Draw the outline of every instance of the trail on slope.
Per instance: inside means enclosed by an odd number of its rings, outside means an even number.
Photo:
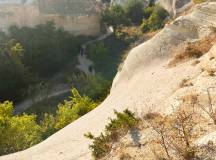
[[[44,95],[37,95],[33,97],[27,99],[16,105],[14,111],[15,114],[21,113],[28,109],[29,108],[33,105],[46,99],[47,99],[59,96],[66,93],[69,93],[71,89],[71,86],[67,84],[60,84],[56,86],[50,91],[50,92]],[[113,29],[112,27],[108,27],[107,29],[107,33],[101,35],[95,39],[93,40],[91,40],[83,44],[82,43],[82,47],[86,47],[84,46],[101,41],[113,34]],[[85,54],[80,57],[85,56],[86,58],[86,53],[81,53],[81,51],[80,50],[80,54]],[[79,57],[81,55],[78,55],[78,59]],[[53,79],[54,79],[57,77],[55,76]],[[85,66],[84,68],[86,68]]]

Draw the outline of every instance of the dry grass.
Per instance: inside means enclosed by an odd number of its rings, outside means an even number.
[[[190,79],[184,79],[180,82],[179,87],[182,88],[192,86],[193,86],[193,83],[188,80]]]
[[[169,62],[168,66],[171,67],[175,66],[180,63],[185,62],[191,59],[195,58],[199,58],[203,55],[209,51],[216,41],[216,34],[214,33],[209,36],[202,39],[194,42],[190,42],[186,44],[181,48],[179,48],[179,47],[174,50],[174,56],[170,62]]]
[[[206,70],[209,76],[215,76],[215,70],[211,68],[207,69]]]
[[[144,123],[146,127],[142,128],[142,132],[139,133],[149,136],[149,132],[156,136],[152,138],[147,138],[141,139],[140,143],[145,147],[139,149],[137,145],[134,150],[126,145],[119,145],[120,148],[113,148],[113,149],[108,159],[111,159],[111,156],[116,157],[121,160],[143,159],[168,160],[194,160],[213,159],[216,155],[216,147],[214,143],[210,141],[208,144],[198,145],[195,142],[201,137],[206,134],[209,127],[214,131],[212,122],[209,126],[209,118],[203,116],[204,111],[210,116],[212,116],[212,111],[210,114],[209,110],[213,111],[212,107],[212,100],[209,93],[208,100],[209,98],[209,105],[201,106],[202,110],[200,110],[199,103],[199,96],[196,94],[189,94],[182,98],[182,103],[172,114],[168,115],[163,115],[159,113],[155,112],[149,112],[143,115],[141,119],[141,123]],[[125,138],[122,142],[125,144]]]
[[[195,59],[197,60],[193,61],[191,65],[194,66],[195,66],[200,63],[200,60]]]
[[[192,1],[196,4],[202,3],[208,1],[206,0],[194,0]]]
[[[119,160],[132,160],[133,158],[127,153],[122,153],[119,158]]]

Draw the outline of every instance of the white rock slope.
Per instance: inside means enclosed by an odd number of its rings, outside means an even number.
[[[172,49],[187,41],[191,41],[202,37],[209,34],[210,30],[209,29],[212,25],[216,26],[216,2],[212,2],[210,3],[205,3],[196,7],[192,13],[184,17],[180,17],[172,24],[166,26],[163,30],[150,40],[132,50],[124,63],[122,70],[119,72],[114,80],[111,92],[107,99],[97,108],[93,111],[84,116],[58,132],[43,142],[27,150],[6,156],[0,157],[0,160],[88,160],[92,159],[90,149],[89,151],[88,146],[91,142],[83,136],[83,134],[90,131],[94,134],[99,134],[104,128],[108,121],[108,117],[113,116],[113,109],[121,111],[127,108],[139,111],[148,111],[150,107],[151,109],[163,112],[169,112],[169,108],[165,107],[164,102],[174,93],[182,79],[195,77],[201,72],[199,68],[190,65],[190,62],[171,68],[167,68],[167,64],[169,59],[172,54]]]

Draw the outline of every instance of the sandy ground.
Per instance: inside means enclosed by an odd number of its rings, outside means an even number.
[[[97,135],[103,130],[108,121],[108,118],[113,116],[113,110],[115,109],[119,111],[129,108],[139,113],[146,112],[150,109],[165,112],[169,112],[169,108],[165,108],[163,104],[169,96],[173,94],[178,87],[183,78],[192,78],[200,74],[200,70],[190,64],[191,62],[186,63],[173,68],[167,68],[167,64],[172,52],[173,47],[177,46],[183,43],[203,36],[208,33],[209,26],[216,22],[216,3],[206,3],[199,7],[191,14],[185,17],[181,17],[173,24],[168,26],[154,37],[150,40],[132,50],[126,60],[121,71],[116,76],[114,80],[111,92],[107,98],[101,105],[91,112],[64,128],[43,142],[27,150],[6,156],[1,157],[0,160],[88,160],[92,159],[90,151],[88,147],[91,142],[83,136],[85,133],[90,132]],[[205,22],[204,24],[201,17],[205,17]]]

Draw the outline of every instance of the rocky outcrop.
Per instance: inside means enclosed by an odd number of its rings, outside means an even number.
[[[172,112],[173,107],[169,105],[169,100],[179,87],[179,83],[184,79],[192,79],[202,73],[201,67],[191,65],[191,61],[186,62],[181,64],[176,67],[169,68],[167,65],[173,53],[173,48],[179,47],[184,43],[197,40],[209,35],[211,31],[212,26],[216,26],[216,2],[209,3],[204,3],[195,7],[192,13],[186,16],[178,17],[173,23],[168,25],[160,32],[150,40],[132,49],[124,63],[122,70],[115,77],[110,94],[104,102],[94,110],[61,130],[43,142],[31,148],[24,151],[1,157],[0,160],[21,160],[25,159],[34,160],[45,160],[49,159],[56,160],[87,160],[92,159],[88,145],[92,142],[83,136],[86,132],[91,132],[95,135],[99,134],[103,131],[105,126],[113,115],[113,109],[121,111],[127,108],[138,113],[145,113],[150,110],[162,113],[168,113]]]

